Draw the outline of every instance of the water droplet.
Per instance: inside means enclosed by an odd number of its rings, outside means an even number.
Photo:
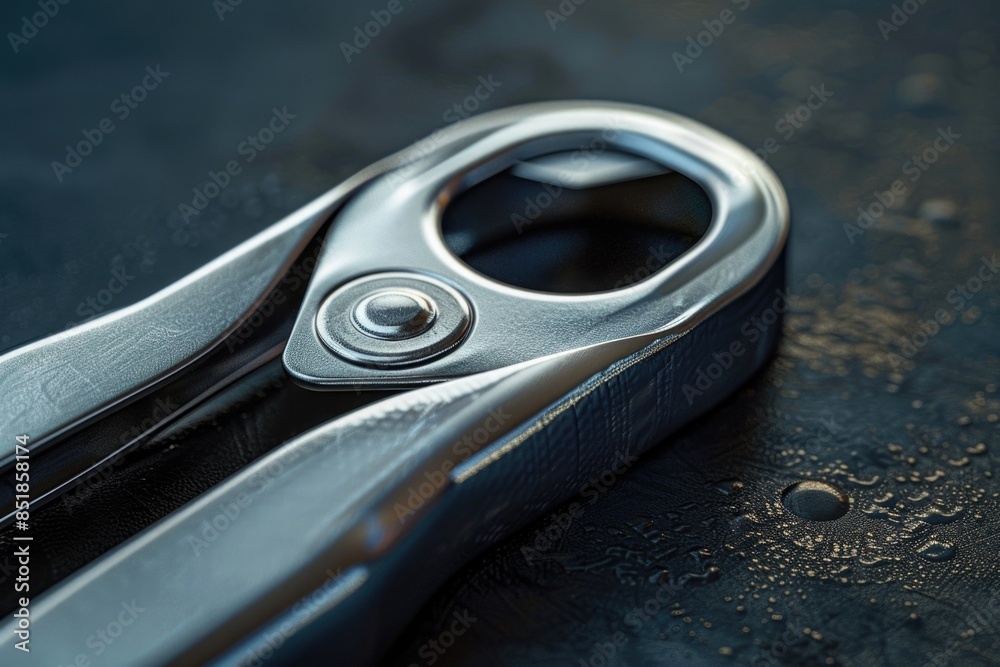
[[[872,555],[868,555],[859,557],[858,562],[867,567],[877,567],[889,564],[893,561],[890,558],[876,554]]]
[[[782,495],[782,502],[787,509],[794,514],[808,520],[819,521],[827,521],[839,518],[846,514],[849,508],[849,499],[840,489],[826,482],[815,480],[804,480],[786,488]]]
[[[955,552],[955,547],[951,543],[930,540],[917,549],[917,554],[926,560],[933,562],[941,562],[946,561],[952,558]]]
[[[737,479],[725,479],[727,480],[722,480],[714,484],[714,489],[719,493],[726,496],[739,494],[743,487],[743,483]]]
[[[893,504],[895,497],[892,492],[886,492],[884,495],[877,498],[872,501],[876,504],[884,506],[889,506]]]
[[[978,455],[986,453],[987,447],[983,441],[973,446],[971,446],[966,449],[967,453],[974,455]]]
[[[854,476],[852,473],[847,476],[848,481],[859,486],[869,487],[874,485],[879,482],[880,478],[878,475],[874,475],[869,479],[864,479]]]
[[[942,224],[956,223],[958,216],[958,207],[953,200],[945,198],[934,198],[923,201],[918,210],[918,216],[933,223]]]
[[[863,510],[864,514],[872,518],[880,519],[892,520],[898,516],[889,510],[874,504],[872,504]]]
[[[938,506],[933,506],[926,511],[915,515],[917,519],[929,524],[936,525],[950,523],[962,518],[965,513],[964,507],[959,506],[950,511],[948,509]]]

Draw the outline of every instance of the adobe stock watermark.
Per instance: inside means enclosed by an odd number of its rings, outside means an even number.
[[[521,551],[526,563],[531,564],[539,559],[563,537],[576,520],[583,516],[584,505],[579,501],[574,501],[565,510],[554,513],[547,520],[547,525],[536,532],[532,546],[522,546]],[[611,488],[615,485],[634,463],[638,461],[638,457],[618,450],[614,462],[611,466],[582,485],[577,496],[587,500],[586,505],[592,505]]]
[[[986,283],[992,281],[1000,270],[997,254],[990,258],[982,257],[977,271],[963,283],[958,284],[946,294],[946,301],[953,306],[951,311],[942,308],[935,311],[933,318],[920,322],[913,333],[904,338],[900,346],[900,354],[889,353],[887,358],[891,366],[897,371],[904,366],[904,360],[910,360],[934,338],[943,328],[952,324],[958,319],[958,315],[969,305],[977,293],[981,291]]]
[[[61,183],[65,177],[82,164],[83,160],[94,152],[95,148],[103,142],[106,136],[112,133],[117,127],[111,117],[103,117],[94,128],[80,130],[84,138],[73,145],[65,145],[66,154],[62,162],[54,160],[51,165],[57,181]],[[146,74],[137,85],[113,99],[108,108],[120,122],[126,120],[131,114],[170,74],[161,70],[160,65],[148,66],[145,69]]]
[[[409,150],[409,156],[404,164],[395,169],[384,177],[391,183],[397,184],[405,180],[410,174],[410,169],[415,163],[424,158],[440,146],[447,126],[472,115],[482,106],[503,83],[496,80],[491,72],[485,76],[478,76],[475,84],[472,88],[469,95],[447,107],[442,114],[442,120],[445,124],[437,129],[429,135],[412,145]]]
[[[221,502],[217,505],[215,513],[207,519],[203,519],[196,535],[188,535],[186,539],[191,547],[194,556],[199,556],[201,552],[214,542],[240,517],[244,510],[252,504],[253,500],[248,494],[240,493],[234,499]]]
[[[651,276],[664,267],[670,262],[672,255],[665,250],[664,244],[660,244],[658,247],[648,246],[648,254],[645,262],[632,271],[624,275],[613,285],[613,289],[619,289],[642,281]]]
[[[945,667],[959,654],[962,640],[976,634],[987,632],[995,633],[1000,625],[1000,593],[994,592],[985,605],[965,617],[961,623],[955,627],[956,639],[949,643],[947,647],[934,653],[927,652],[928,661],[924,663],[924,667]]]
[[[573,177],[590,169],[598,158],[610,148],[621,132],[621,120],[613,116],[599,136],[596,136],[573,152],[569,158],[569,167],[558,174],[553,183],[549,182],[543,183],[535,197],[525,197],[523,210],[510,214],[510,221],[518,234],[522,234],[525,227],[529,226],[562,195],[564,188],[563,183],[572,182]]]
[[[268,296],[262,303],[225,341],[227,349],[231,353],[248,340],[256,330],[260,328],[274,313],[277,307],[285,303],[288,297],[288,293],[294,293],[303,285],[307,283],[317,260],[315,256],[308,256],[301,263],[297,263],[290,269],[290,273],[284,277],[279,285]]]
[[[95,294],[78,303],[75,313],[82,319],[78,321],[70,321],[65,324],[64,330],[68,329],[95,318],[107,310],[118,294],[122,293],[131,281],[135,280],[135,276],[128,273],[127,269],[122,266],[113,270],[106,287],[101,289]]]
[[[856,223],[844,223],[843,228],[849,242],[853,245],[855,237],[862,235],[875,224],[896,201],[908,193],[907,183],[900,177],[893,181],[888,190],[881,192],[876,190],[873,194],[874,200],[866,207],[859,206]],[[947,152],[961,136],[950,127],[946,129],[938,127],[938,134],[919,155],[914,155],[900,166],[902,174],[908,176],[910,183],[916,183],[930,167],[940,159],[941,155]]]
[[[656,618],[681,591],[682,587],[671,581],[667,580],[658,587],[655,594],[640,605],[627,612],[623,617],[623,623],[632,636],[637,636],[645,625]],[[619,630],[603,641],[596,641],[588,658],[579,658],[578,667],[608,667],[617,663],[615,658],[619,652],[630,640],[630,636],[625,631]]]
[[[224,22],[227,14],[232,12],[243,3],[243,0],[213,0],[212,5],[220,22]]]
[[[695,399],[701,396],[734,365],[736,359],[744,355],[750,348],[749,346],[755,345],[768,330],[779,323],[782,314],[786,312],[789,306],[790,296],[783,288],[775,291],[776,297],[770,306],[757,316],[752,316],[740,328],[740,338],[733,339],[727,347],[713,353],[712,361],[697,368],[694,383],[687,383],[681,388],[689,406],[693,404]]]
[[[215,208],[212,212],[202,211],[203,216],[193,222],[183,220],[179,210],[171,210],[166,220],[166,226],[171,230],[170,243],[179,246],[196,247],[202,243],[216,237],[224,231],[226,223],[232,215],[242,218],[246,216],[257,218],[272,207],[282,208],[300,206],[301,195],[284,189],[284,178],[280,169],[270,168],[259,171],[250,176],[243,174],[238,183],[222,190],[211,206]]]
[[[351,42],[340,41],[339,47],[348,64],[377,38],[391,23],[394,17],[399,15],[404,10],[405,6],[402,0],[389,0],[384,9],[369,11],[372,20],[366,22],[362,25],[355,25],[353,32],[353,38]]]
[[[774,123],[774,130],[780,134],[783,141],[788,141],[813,118],[813,114],[824,106],[829,99],[834,96],[833,92],[827,90],[825,84],[820,84],[818,88],[814,85],[809,87],[810,93],[806,98],[805,102],[785,114]],[[770,156],[778,152],[782,146],[782,142],[772,136],[763,141],[760,148],[754,149],[755,154],[766,163]],[[751,172],[757,167],[753,161],[747,160],[740,166],[746,175]]]
[[[841,427],[836,423],[835,418],[820,417],[820,422],[821,426],[817,429],[816,435],[808,441],[808,444],[820,444],[830,442],[835,435],[841,431]]]
[[[261,667],[291,637],[308,624],[311,619],[328,608],[329,598],[336,593],[337,586],[340,582],[342,573],[340,567],[335,571],[327,568],[325,572],[327,576],[323,584],[314,591],[301,598],[291,609],[288,617],[272,630],[263,630],[261,634],[261,642],[246,649],[245,657],[238,663],[241,667]]]
[[[456,642],[478,619],[467,609],[461,612],[457,611],[452,613],[452,619],[448,628],[444,630],[434,639],[427,641],[418,648],[418,656],[423,659],[423,664],[429,666],[434,665]],[[411,663],[408,667],[420,667],[418,663]]]
[[[481,424],[453,444],[451,450],[454,457],[446,459],[434,470],[424,470],[425,481],[409,488],[405,504],[397,502],[393,508],[398,520],[403,523],[418,512],[427,501],[434,497],[437,493],[449,481],[449,473],[460,463],[470,458],[491,440],[492,435],[501,429],[512,417],[502,406],[491,410]]]
[[[887,20],[882,18],[877,20],[876,25],[880,32],[884,41],[888,41],[891,34],[897,31],[907,23],[910,17],[914,15],[928,0],[905,0],[901,3],[891,5],[891,12]]]
[[[557,6],[556,10],[548,9],[543,13],[552,31],[554,31],[558,28],[559,24],[565,22],[576,10],[581,5],[587,0],[561,0]]]
[[[10,555],[6,555],[0,563],[0,583],[5,583],[10,579],[12,574],[16,573],[18,568],[17,563],[12,561]]]
[[[683,73],[685,67],[690,65],[704,53],[705,49],[711,47],[722,34],[727,26],[735,22],[737,15],[732,9],[726,8],[721,11],[717,18],[703,20],[704,29],[693,36],[688,36],[686,40],[687,45],[683,53],[674,50],[672,57],[679,73]],[[741,11],[745,11],[751,4],[750,0],[730,0]]]
[[[789,650],[803,643],[806,639],[806,631],[800,631],[792,626],[787,626],[779,639],[767,647],[761,647],[760,651],[751,663],[752,667],[765,667],[783,662],[788,655]]]
[[[130,601],[122,601],[117,612],[112,614],[112,619],[108,622],[95,630],[86,640],[86,647],[92,650],[88,653],[78,653],[68,665],[75,667],[89,667],[92,658],[98,658],[104,655],[138,618],[141,613],[145,611],[145,607],[139,607],[134,599]]]
[[[480,75],[477,80],[477,84],[470,94],[460,101],[455,103],[443,113],[442,118],[445,122],[450,124],[469,117],[479,109],[481,102],[487,100],[502,83],[493,79],[493,75],[489,74],[485,77]]]
[[[8,32],[7,37],[15,54],[34,37],[59,13],[61,6],[67,5],[72,0],[38,0],[37,5],[41,10],[30,15],[26,15],[21,18],[20,30],[16,33]]]
[[[214,543],[230,528],[261,495],[269,490],[273,482],[285,472],[286,466],[298,461],[301,455],[298,449],[293,448],[282,452],[270,460],[251,476],[248,481],[249,487],[248,492],[241,491],[219,502],[210,510],[212,514],[207,518],[203,518],[194,530],[185,537],[195,557]]]
[[[272,116],[266,124],[237,145],[236,153],[243,157],[243,164],[235,159],[229,160],[220,171],[209,170],[208,179],[203,186],[192,188],[193,196],[190,204],[180,202],[178,209],[184,223],[189,223],[191,219],[207,208],[210,202],[219,196],[221,192],[231,184],[233,178],[242,172],[244,164],[250,164],[273,142],[278,134],[282,133],[297,116],[288,112],[287,106],[283,106],[280,110],[276,107],[272,108]]]
[[[289,295],[293,295],[308,283],[312,273],[318,261],[318,257],[323,248],[323,244],[319,243],[309,253],[294,263],[280,282],[249,317],[241,323],[239,327],[228,336],[225,341],[227,349],[231,353],[244,343],[275,313],[276,309],[287,301]]]

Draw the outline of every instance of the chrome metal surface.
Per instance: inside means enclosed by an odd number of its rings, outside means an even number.
[[[449,352],[462,342],[471,327],[472,315],[467,300],[459,291],[431,277],[405,272],[386,272],[363,277],[352,281],[338,288],[323,301],[316,316],[315,331],[325,347],[347,361],[367,367],[384,368],[423,363]],[[399,314],[371,312],[373,306],[388,299],[410,304],[397,309],[407,312],[408,321],[395,320]]]
[[[391,163],[371,168],[270,231],[274,237],[298,240],[340,206],[285,353],[285,368],[297,378],[320,385],[379,385],[452,380],[406,392],[341,417],[296,438],[33,601],[33,661],[58,664],[86,641],[93,617],[104,618],[128,599],[146,607],[141,621],[116,640],[115,653],[135,665],[242,664],[268,647],[269,633],[281,632],[282,644],[301,647],[306,636],[326,632],[350,645],[352,627],[399,623],[420,604],[421,587],[404,600],[388,593],[395,573],[419,566],[431,586],[453,565],[530,516],[530,511],[565,498],[574,480],[609,455],[607,443],[576,422],[620,395],[614,414],[599,414],[625,451],[638,452],[705,409],[675,409],[681,385],[702,359],[731,342],[732,328],[770,303],[788,230],[787,202],[775,175],[747,149],[698,123],[668,113],[615,103],[536,104],[489,114],[444,130],[432,152],[404,152]],[[596,136],[618,151],[629,152],[689,176],[706,190],[714,207],[711,227],[698,245],[646,281],[610,293],[557,295],[520,290],[478,275],[449,251],[440,238],[440,211],[459,191],[521,160],[559,152]],[[379,340],[359,331],[351,321],[359,301],[385,289],[424,292],[437,308],[428,330],[402,340]],[[462,332],[466,339],[417,366],[390,366],[402,349],[435,334],[469,299],[471,305]],[[226,523],[224,537],[196,550],[202,527],[235,502],[240,516]],[[710,389],[717,401],[764,361],[767,346],[744,358],[742,370]],[[210,344],[220,321],[169,358],[176,365]],[[117,383],[105,393],[109,401],[155,378],[147,372],[123,380],[107,372]],[[390,351],[346,347],[345,331]],[[351,646],[352,655],[371,660],[381,643]],[[256,241],[247,248],[266,247],[285,258],[293,245]],[[321,590],[316,608],[304,615],[296,605]],[[134,312],[132,332],[156,321]],[[219,261],[209,275],[244,256],[238,253]],[[78,397],[66,414],[79,415],[87,403]],[[71,356],[61,338],[45,348]],[[435,483],[414,504],[412,493],[433,479]],[[98,336],[77,338],[78,345],[101,343]],[[202,310],[215,303],[200,296],[193,305]],[[0,628],[11,637],[9,619]]]
[[[386,340],[401,340],[421,334],[429,328],[433,322],[437,311],[435,304],[427,295],[417,291],[399,288],[378,291],[359,302],[352,311],[352,322],[359,331],[371,337]]]
[[[590,396],[612,391],[621,373],[687,339],[716,313],[705,309],[677,328],[607,342],[399,394],[322,426],[289,443],[95,563],[34,603],[34,628],[61,641],[41,644],[38,654],[48,660],[62,659],[65,646],[77,646],[87,633],[89,617],[117,608],[122,599],[151,600],[143,625],[122,636],[118,652],[132,656],[136,665],[240,665],[267,650],[267,639],[285,627],[295,628],[283,641],[290,642],[298,632],[367,594],[367,614],[396,615],[401,599],[391,609],[375,604],[379,565],[413,539],[422,521],[434,512],[459,502],[461,486],[481,483],[501,488],[535,488],[560,476],[536,469],[515,479],[499,478],[493,471],[556,419]],[[198,548],[205,524],[239,501],[240,518],[226,524],[225,539],[213,540],[207,548]],[[458,549],[474,537],[468,525],[458,521],[432,536],[442,549]],[[413,507],[410,493],[428,482],[427,471],[449,472],[401,521],[400,507]],[[477,526],[510,505],[513,493],[491,493],[491,504],[477,509]],[[301,604],[321,590],[323,603],[304,614]],[[720,341],[694,344],[706,357]],[[485,441],[477,436],[491,420],[494,425]],[[574,457],[569,452],[546,452],[548,456]],[[679,397],[678,385],[663,390]],[[603,449],[604,443],[587,442],[588,447]],[[724,330],[718,336],[725,343],[731,334]],[[350,632],[336,636],[349,643]],[[366,614],[367,623],[381,622]],[[462,450],[462,442],[477,444]]]
[[[582,170],[579,165],[579,156],[573,151],[567,151],[545,155],[516,163],[512,168],[512,173],[519,177],[569,188],[580,189],[621,182],[665,173],[671,170],[661,164],[639,156],[606,149],[601,153],[599,161]]]
[[[185,278],[135,304],[0,356],[0,383],[9,398],[0,403],[0,432],[30,435],[34,453],[38,453],[65,434],[156,385],[209,352],[261,302],[296,255],[346,200],[373,178],[413,163],[423,154],[415,145],[370,165],[309,204]],[[459,142],[467,141],[493,129],[497,120],[465,123],[449,128],[449,136]],[[9,469],[15,455],[7,449],[0,458],[0,469]]]
[[[773,263],[784,242],[787,215],[785,198],[773,173],[746,148],[703,125],[675,114],[629,105],[593,102],[536,104],[485,114],[478,120],[495,123],[496,131],[473,138],[459,138],[443,131],[435,149],[406,167],[405,177],[393,174],[371,180],[337,215],[283,357],[286,370],[302,382],[332,386],[381,384],[403,386],[432,382],[515,364],[566,350],[681,325],[703,309],[716,307],[746,290]],[[648,279],[622,289],[593,294],[571,295],[531,292],[492,280],[469,267],[445,246],[440,231],[442,210],[462,191],[517,163],[577,149],[582,145],[632,155],[685,175],[700,185],[709,196],[713,210],[709,231],[693,248]],[[399,366],[377,372],[329,353],[313,325],[321,303],[333,289],[359,276],[398,268],[430,275],[462,290],[476,313],[476,325],[462,345],[451,353],[416,366]]]

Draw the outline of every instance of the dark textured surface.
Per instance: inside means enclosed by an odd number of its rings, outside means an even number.
[[[323,394],[298,387],[291,382],[276,358],[192,409],[128,451],[113,456],[99,471],[69,484],[55,499],[31,511],[31,533],[37,557],[31,561],[30,592],[39,594],[275,448],[310,428],[385,396],[385,392]],[[17,544],[12,538],[19,534],[11,524],[0,529],[0,578],[5,584],[14,574],[17,561],[12,555]],[[12,585],[0,587],[0,610],[13,613],[19,598]],[[109,435],[84,432],[68,442],[59,443],[55,450],[76,447]],[[36,489],[56,473],[36,463],[33,475]],[[149,404],[181,410],[168,390]],[[150,421],[162,417],[163,407],[146,407],[138,412]],[[49,467],[62,472],[71,467],[53,465]]]
[[[601,482],[582,493],[583,515],[566,517],[565,507],[468,566],[419,615],[387,664],[599,665],[618,638],[610,664],[997,664],[1000,599],[996,482],[1000,375],[997,279],[967,298],[953,292],[997,252],[998,103],[995,35],[1000,9],[996,3],[929,0],[884,40],[877,22],[893,13],[889,2],[748,2],[625,2],[586,1],[552,30],[546,15],[558,2],[409,3],[378,38],[346,64],[338,45],[385,4],[242,3],[220,23],[211,5],[69,4],[18,53],[2,57],[4,166],[0,189],[0,346],[6,349],[81,319],[118,267],[134,277],[108,307],[123,306],[180,277],[364,165],[454,119],[448,110],[474,90],[481,75],[502,82],[481,107],[584,96],[650,104],[692,115],[755,148],[772,147],[768,161],[785,183],[793,207],[789,281],[792,307],[777,356],[766,371],[723,407],[657,449],[605,489]],[[144,66],[159,63],[172,74],[73,172],[57,183],[50,163],[108,114],[109,101],[141,81]],[[850,511],[835,521],[806,521],[783,508],[782,491],[802,479],[825,480],[850,497]],[[204,214],[185,223],[178,207],[232,158],[245,169]],[[283,105],[299,116],[253,163],[245,163],[236,146]],[[737,18],[680,73],[672,56],[727,7]],[[850,239],[843,228],[899,178],[906,190],[870,229]],[[961,137],[915,181],[904,164],[950,126]],[[797,128],[781,119],[807,101],[813,85],[834,93]],[[0,26],[13,31],[35,5],[9,2],[0,12]],[[440,654],[454,620],[468,611],[469,628]],[[924,339],[921,326],[942,308],[949,317]],[[631,613],[651,600],[648,617]],[[551,544],[536,540],[551,529]]]

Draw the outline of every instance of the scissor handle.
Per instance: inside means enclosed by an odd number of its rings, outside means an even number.
[[[391,174],[374,180],[347,203],[331,229],[283,358],[287,370],[302,382],[327,386],[412,385],[493,369],[587,345],[675,326],[740,294],[776,262],[787,234],[787,202],[775,175],[748,150],[727,137],[689,119],[674,114],[630,105],[603,103],[547,103],[514,108],[483,116],[507,120],[489,134],[451,141],[446,133],[438,140],[439,149],[407,166],[405,179]],[[634,154],[682,173],[703,188],[711,203],[711,221],[704,236],[689,250],[650,277],[623,289],[587,294],[553,294],[516,288],[478,273],[454,253],[442,239],[442,213],[449,203],[464,191],[519,162],[593,144],[603,152],[618,151]],[[324,302],[338,287],[361,277],[403,270],[447,283],[464,294],[474,314],[474,327],[460,346],[444,355],[421,364],[378,371],[331,353],[316,331]]]
[[[596,120],[616,113],[625,117],[626,137],[619,146],[683,171],[705,187],[716,208],[709,234],[686,256],[647,282],[612,294],[546,298],[495,284],[468,270],[443,246],[433,218],[415,218],[405,232],[414,252],[406,265],[378,259],[378,253],[343,255],[334,247],[357,248],[361,213],[378,229],[374,198],[387,195],[376,178],[338,214],[285,356],[289,370],[320,382],[343,377],[344,360],[324,348],[315,328],[319,305],[346,281],[391,268],[432,275],[462,291],[475,310],[477,326],[457,348],[418,371],[363,368],[374,383],[397,374],[424,381],[467,370],[477,361],[491,368],[393,396],[318,427],[283,446],[46,593],[32,608],[39,658],[59,662],[86,641],[92,617],[102,618],[132,599],[144,608],[143,616],[114,643],[114,659],[137,665],[237,664],[355,664],[373,661],[444,577],[481,550],[575,493],[594,475],[632,463],[639,454],[720,401],[762,365],[776,340],[778,327],[771,325],[733,354],[743,325],[781,302],[783,246],[788,226],[787,204],[779,184],[763,163],[740,170],[753,156],[710,130],[672,115],[631,106],[580,103],[530,106],[490,115],[436,155],[413,162],[390,210],[424,214],[437,210],[427,195],[456,191],[513,158],[512,148],[533,146],[527,155],[539,155],[538,140],[550,131],[560,138],[545,150],[560,150],[563,136],[594,129]],[[484,330],[492,307],[500,302],[539,305],[533,327],[547,326],[546,308],[595,310],[626,320],[584,333],[584,344],[558,339],[564,347],[518,359],[499,332]],[[337,364],[302,370],[312,356],[294,356],[311,344]],[[705,385],[700,377],[721,351],[730,354],[726,370]],[[217,530],[209,548],[198,549],[206,525]]]

